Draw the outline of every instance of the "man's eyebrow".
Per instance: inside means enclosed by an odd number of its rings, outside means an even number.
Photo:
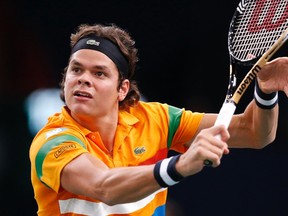
[[[75,60],[73,60],[69,63],[71,64],[81,66],[82,64]]]
[[[73,60],[70,61],[70,64],[73,65],[81,66],[83,65],[79,62],[73,59]]]

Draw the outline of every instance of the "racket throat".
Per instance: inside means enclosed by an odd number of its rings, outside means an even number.
[[[226,100],[230,100],[232,98],[234,91],[235,93],[237,79],[236,78],[236,73],[235,62],[232,61],[234,60],[230,58],[230,62],[231,62],[230,66],[229,81],[228,87],[226,95]]]
[[[230,73],[229,83],[228,88],[226,95],[226,100],[230,100],[232,98],[234,91],[235,93],[236,85],[236,77],[235,73]]]

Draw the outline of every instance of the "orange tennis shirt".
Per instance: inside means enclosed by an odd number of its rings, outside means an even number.
[[[60,215],[71,216],[87,215],[100,216],[114,216],[119,215],[140,216],[165,216],[165,206],[167,195],[167,189],[160,189],[147,197],[136,202],[120,204],[109,206],[102,202],[70,193],[61,188],[60,177],[63,167],[76,157],[85,152],[88,152],[101,160],[109,167],[138,166],[155,163],[159,160],[166,158],[168,154],[168,150],[173,150],[181,153],[186,150],[184,144],[188,142],[195,134],[202,118],[204,114],[189,111],[164,104],[153,102],[139,102],[139,104],[128,111],[120,111],[119,116],[117,130],[114,143],[113,157],[109,153],[105,147],[98,132],[92,132],[78,124],[70,115],[67,107],[63,107],[61,113],[57,113],[49,118],[47,124],[38,132],[33,141],[30,148],[31,174],[31,179],[38,208],[38,216],[56,216]]]

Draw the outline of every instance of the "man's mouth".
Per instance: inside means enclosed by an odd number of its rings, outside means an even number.
[[[76,96],[83,97],[92,98],[92,95],[90,93],[82,91],[75,91],[73,95]]]

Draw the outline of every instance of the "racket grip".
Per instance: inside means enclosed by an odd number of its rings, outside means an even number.
[[[219,125],[224,125],[227,129],[229,125],[235,111],[236,107],[235,103],[233,102],[229,102],[225,101],[222,106],[216,120],[214,125],[216,126]],[[211,166],[214,164],[209,160],[204,160],[204,165],[207,166]],[[216,135],[216,138],[220,140],[221,138],[220,134]]]
[[[219,113],[214,125],[224,125],[227,129],[229,125],[235,111],[236,107],[235,103],[233,102],[225,102],[222,106]],[[219,137],[220,139],[220,136]]]

